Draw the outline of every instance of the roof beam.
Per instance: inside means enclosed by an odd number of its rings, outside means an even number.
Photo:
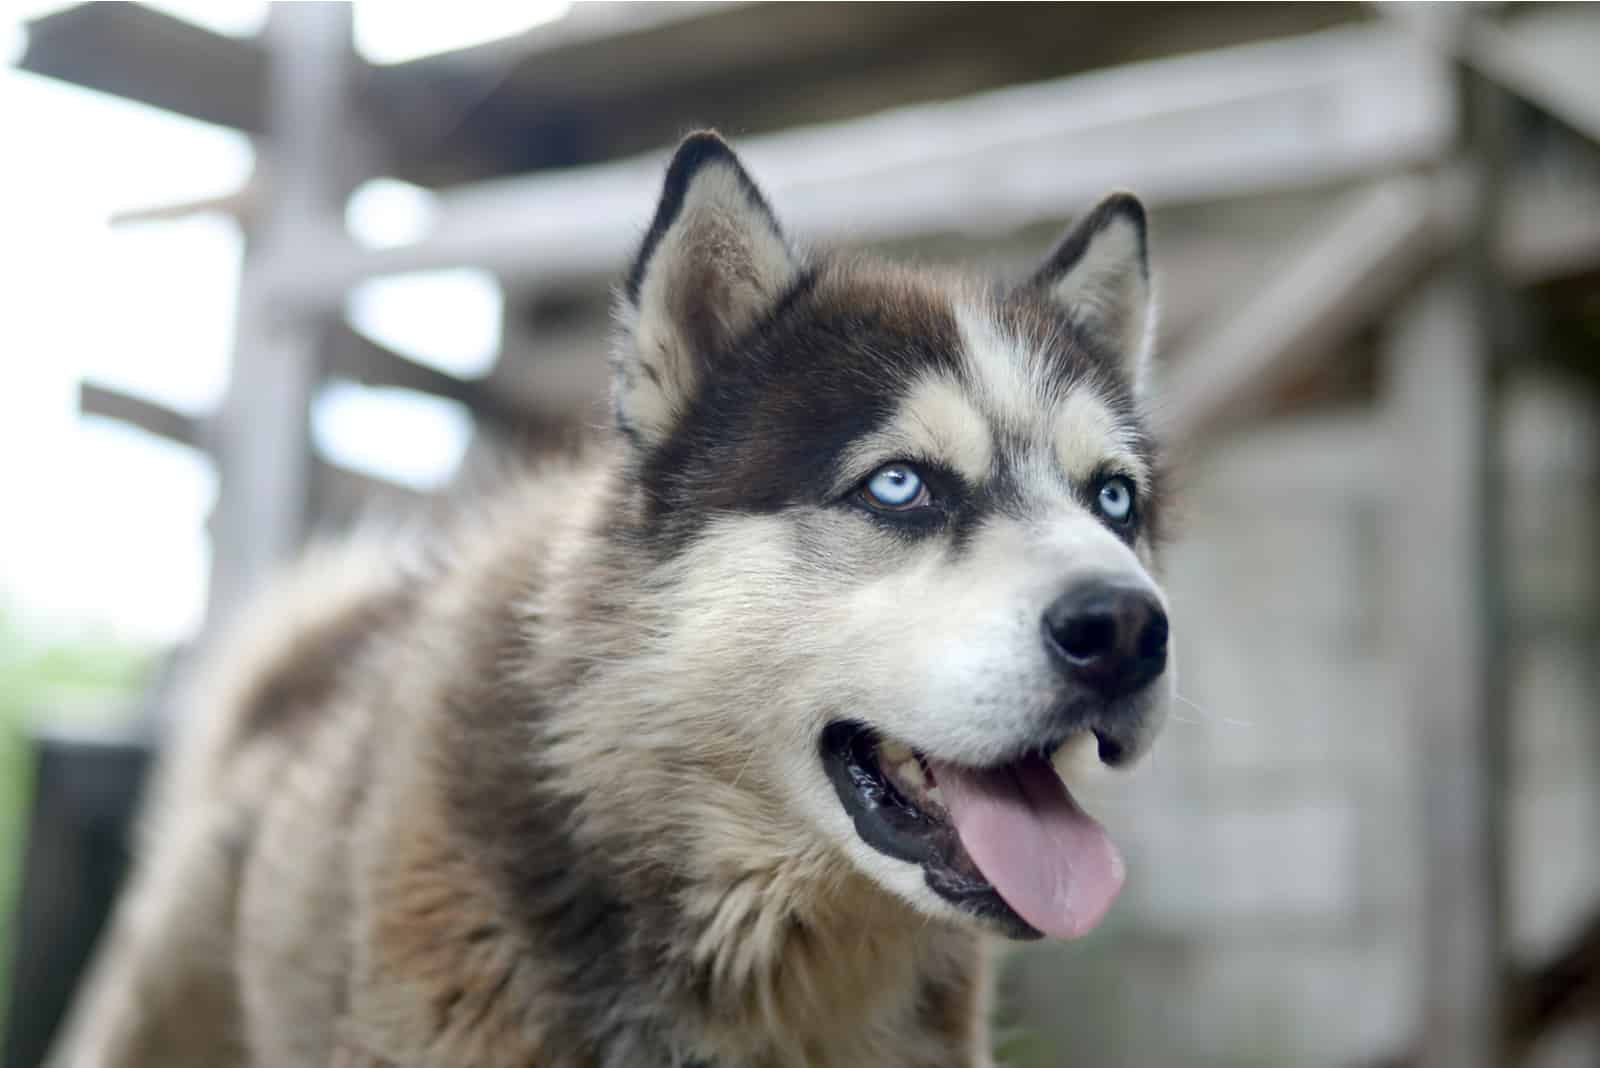
[[[27,45],[18,66],[24,70],[123,97],[205,121],[256,133],[266,131],[266,55],[257,43],[219,34],[138,3],[87,3],[43,15],[26,23]]]
[[[1536,187],[1514,183],[1506,198],[1503,223],[1497,242],[1501,267],[1512,281],[1525,286],[1584,271],[1591,271],[1600,265],[1600,185],[1567,180],[1543,181]]]
[[[1174,444],[1195,439],[1224,421],[1247,414],[1345,338],[1372,321],[1430,258],[1438,244],[1434,183],[1422,178],[1395,179],[1353,195],[1328,224],[1299,244],[1292,260],[1273,271],[1243,307],[1230,307],[1218,317],[1216,325],[1173,360],[1173,370],[1163,388],[1164,437]]]
[[[81,414],[115,420],[174,443],[205,451],[208,438],[208,418],[178,411],[161,403],[127,393],[116,388],[85,381],[79,385],[79,407]],[[318,457],[314,462],[313,480],[329,501],[359,501],[375,499],[400,502],[418,500],[421,496],[417,491],[375,476],[362,473]]]
[[[358,63],[352,48],[352,9],[343,3],[272,4],[261,38],[268,52],[266,97],[268,131],[272,144],[270,183],[262,187],[242,269],[230,380],[215,423],[214,452],[220,479],[208,611],[210,624],[222,623],[273,570],[292,556],[308,529],[315,466],[306,419],[322,368],[319,346],[328,316],[280,307],[259,280],[267,274],[308,260],[299,236],[307,230],[342,231],[345,200],[368,169],[371,148],[351,87]]]
[[[1504,962],[1502,958],[1503,805],[1503,650],[1496,636],[1503,628],[1493,538],[1483,535],[1500,519],[1501,499],[1493,493],[1496,416],[1490,385],[1492,354],[1478,322],[1482,293],[1459,264],[1444,271],[1401,309],[1386,340],[1384,407],[1392,423],[1393,461],[1383,477],[1393,493],[1389,540],[1392,619],[1413,741],[1422,821],[1418,843],[1427,908],[1422,918],[1423,1015],[1419,1062],[1425,1068],[1484,1068],[1505,1063],[1502,1047]]]
[[[1524,14],[1503,25],[1476,20],[1467,27],[1462,57],[1473,69],[1554,116],[1591,141],[1600,144],[1600,93],[1597,89],[1594,64],[1600,52],[1600,15],[1588,4]]]
[[[374,515],[403,512],[421,507],[427,496],[421,491],[346,467],[318,457],[313,463],[309,488],[311,510],[319,527],[357,520]]]
[[[381,345],[339,321],[330,328],[322,350],[327,374],[331,377],[348,379],[363,385],[407,389],[458,402],[469,408],[477,418],[504,428],[513,428],[535,421],[536,417],[520,408],[489,386],[488,381],[463,379],[412,360]]]
[[[204,448],[206,433],[206,419],[175,410],[159,403],[85,380],[79,386],[79,409],[82,414],[107,418],[128,424],[169,441],[195,448]]]
[[[1437,178],[1408,177],[1390,180],[1352,195],[1328,222],[1297,244],[1289,260],[1277,266],[1243,306],[1231,306],[1171,361],[1172,371],[1162,388],[1163,431],[1169,442],[1196,440],[1210,430],[1257,411],[1279,390],[1389,310],[1397,297],[1431,263],[1460,240],[1472,220],[1460,174],[1447,173]],[[1559,189],[1513,187],[1505,199],[1505,218],[1492,248],[1500,269],[1511,284],[1530,285],[1600,263],[1600,186],[1566,183]]]
[[[212,196],[153,204],[112,213],[108,220],[111,226],[136,225],[153,222],[179,221],[198,215],[212,214],[232,217],[247,228],[254,220],[254,215],[261,197],[262,180],[259,165],[255,177],[240,188],[228,193]]]
[[[996,231],[1073,214],[1110,188],[1132,187],[1154,205],[1215,199],[1360,177],[1436,156],[1455,129],[1452,96],[1443,63],[1397,28],[1380,24],[1145,63],[742,141],[740,151],[794,230],[812,239],[851,243],[890,241],[980,226]],[[514,283],[593,279],[614,273],[628,256],[657,193],[663,156],[653,154],[617,163],[478,184],[440,195],[437,225],[421,242],[392,249],[364,251],[334,230],[323,232],[318,253],[274,280],[281,296],[325,305],[361,279],[376,275],[470,264],[488,267]]]
[[[1591,5],[1580,4],[1537,7],[1497,21],[1484,17],[1461,17],[1462,12],[1407,4],[1383,3],[1379,8],[1426,46],[1469,67],[1473,71],[1564,122],[1572,131],[1600,144],[1600,95],[1596,91],[1592,57],[1600,53],[1600,16]]]

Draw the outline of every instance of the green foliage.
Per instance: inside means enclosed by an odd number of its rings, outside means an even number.
[[[105,723],[126,713],[148,677],[154,650],[103,634],[88,633],[64,637],[42,638],[29,634],[16,615],[0,608],[0,1016],[8,1002],[6,987],[11,965],[11,931],[32,779],[27,733],[31,726],[61,721]]]
[[[998,1068],[1057,1068],[1059,1053],[1049,1042],[1036,1033],[1025,1030],[1000,1028],[996,1033],[994,1059]]]

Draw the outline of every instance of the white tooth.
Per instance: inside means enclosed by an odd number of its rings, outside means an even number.
[[[913,757],[909,747],[896,741],[888,740],[881,744],[880,751],[882,762],[887,766],[894,767]]]
[[[921,789],[927,784],[919,762],[913,758],[898,765],[897,771],[900,778],[907,783]]]
[[[939,787],[936,785],[926,789],[926,796],[928,800],[942,806],[942,795]]]
[[[1103,781],[1105,776],[1101,774],[1103,768],[1098,753],[1098,743],[1091,731],[1084,730],[1073,733],[1052,755],[1051,762],[1058,775],[1069,787],[1098,780]]]

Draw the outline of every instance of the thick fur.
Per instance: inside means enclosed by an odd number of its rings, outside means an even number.
[[[702,134],[678,151],[653,225],[619,299],[622,328],[614,357],[618,433],[578,457],[515,480],[432,537],[423,552],[374,540],[315,553],[248,620],[189,699],[189,732],[162,773],[138,871],[53,1063],[70,1068],[380,1065],[410,1068],[902,1066],[965,1068],[989,1064],[984,926],[930,891],[917,867],[877,853],[858,838],[819,765],[819,731],[845,713],[944,760],[989,763],[1029,745],[1059,702],[1037,623],[1047,597],[1082,576],[1111,575],[1147,583],[1160,513],[1160,464],[1142,418],[1150,328],[1142,210],[1122,196],[1085,219],[1033,279],[1010,291],[885,265],[797,253],[730,149]],[[939,514],[916,528],[891,524],[860,506],[861,481],[895,459],[921,462],[940,483]],[[1105,724],[1135,756],[1161,725],[1171,671]],[[1109,470],[1138,485],[1140,524],[1115,531],[1093,514],[1092,487]]]

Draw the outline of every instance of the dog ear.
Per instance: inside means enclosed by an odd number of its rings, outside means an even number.
[[[1154,333],[1155,307],[1148,260],[1146,214],[1140,201],[1130,193],[1115,193],[1104,199],[1068,231],[1029,283],[1065,308],[1080,328],[1091,332],[1120,357],[1137,394],[1145,392]]]
[[[714,132],[699,132],[683,140],[670,163],[656,215],[624,284],[621,303],[622,334],[614,363],[614,398],[620,426],[634,440],[648,445],[663,438],[709,372],[709,362],[772,308],[799,277],[801,268],[768,205],[730,147]]]

